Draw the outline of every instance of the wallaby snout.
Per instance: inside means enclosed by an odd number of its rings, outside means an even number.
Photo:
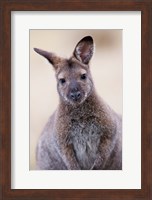
[[[81,89],[79,89],[78,84],[74,82],[75,83],[72,83],[70,87],[69,98],[71,98],[71,100],[76,101],[80,99],[81,97]]]
[[[80,100],[81,94],[78,90],[78,92],[75,91],[70,93],[71,99],[74,99],[72,100],[77,101],[79,98]]]

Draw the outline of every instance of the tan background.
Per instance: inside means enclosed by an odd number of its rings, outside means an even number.
[[[64,57],[70,57],[74,49],[76,44],[84,37],[88,35],[92,36],[94,38],[95,46],[95,52],[91,61],[90,66],[96,89],[99,95],[118,113],[122,114],[122,30],[30,30],[30,170],[35,169],[35,151],[37,142],[40,134],[49,117],[56,107],[58,103],[58,96],[56,88],[56,82],[54,74],[53,67],[41,56],[34,52],[33,48],[35,47],[43,49],[49,51],[54,52],[58,55]]]

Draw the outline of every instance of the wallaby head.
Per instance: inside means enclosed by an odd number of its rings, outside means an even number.
[[[94,47],[93,40],[91,36],[87,36],[82,39],[79,42],[76,46],[74,50],[73,55],[68,59],[62,58],[58,56],[53,53],[45,51],[40,49],[34,48],[35,51],[39,54],[45,57],[53,66],[55,70],[57,82],[57,88],[61,101],[65,101],[64,102],[69,104],[76,105],[81,103],[85,101],[86,98],[90,95],[93,88],[93,83],[90,72],[89,65],[90,60],[92,57],[94,51]]]

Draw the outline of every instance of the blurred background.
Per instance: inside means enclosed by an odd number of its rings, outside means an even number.
[[[49,117],[53,112],[56,108],[58,103],[58,95],[57,93],[55,76],[53,68],[48,62],[45,58],[37,54],[33,49],[35,47],[55,53],[60,56],[67,58],[71,56],[76,45],[82,38],[88,35],[92,36],[94,40],[95,46],[95,51],[92,59],[90,63],[90,67],[96,88],[97,93],[118,113],[122,114],[122,70],[122,30],[103,30],[97,29],[99,30],[30,30],[30,170],[34,170],[35,168],[36,146],[40,135]]]

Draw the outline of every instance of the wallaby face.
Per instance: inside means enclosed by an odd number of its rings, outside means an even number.
[[[83,38],[76,46],[73,55],[70,59],[64,59],[57,56],[53,54],[39,49],[35,49],[36,52],[48,59],[48,60],[54,67],[56,74],[57,84],[57,88],[60,98],[64,101],[71,104],[79,104],[83,102],[90,94],[93,87],[93,84],[88,64],[93,54],[93,42],[92,38],[88,36],[88,37]]]
[[[64,101],[71,104],[77,104],[81,103],[88,97],[91,92],[93,85],[90,73],[88,67],[82,66],[81,63],[76,62],[71,59],[71,60],[67,62],[66,66],[63,66],[60,71],[56,74],[57,82],[57,87],[60,98]]]
[[[93,41],[92,37],[88,36],[82,39],[76,46],[72,55],[71,58],[67,59],[59,57],[52,53],[35,48],[35,51],[46,58],[54,67],[57,83],[57,88],[60,99],[59,105],[55,112],[49,119],[40,137],[37,147],[37,163],[38,169],[43,169],[48,170],[52,169],[57,170],[72,170],[113,169],[117,170],[122,168],[121,139],[121,117],[114,112],[96,93],[89,68],[89,62],[92,57],[94,49]]]

